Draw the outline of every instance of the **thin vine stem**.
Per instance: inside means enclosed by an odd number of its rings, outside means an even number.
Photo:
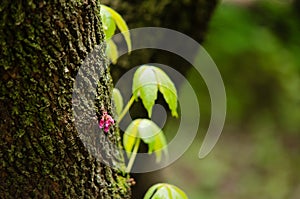
[[[118,122],[120,123],[120,122],[123,118],[125,115],[129,110],[134,101],[135,97],[134,99],[134,96],[132,96],[127,104],[123,110],[118,118]]]
[[[138,149],[140,144],[140,138],[138,138],[135,144],[134,148],[132,152],[127,166],[126,171],[128,173],[131,171],[135,158],[137,154]]]

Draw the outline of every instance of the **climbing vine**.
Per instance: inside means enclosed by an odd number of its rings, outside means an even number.
[[[150,65],[142,65],[134,72],[132,87],[132,96],[124,108],[123,98],[120,91],[115,87],[113,91],[113,99],[115,104],[117,115],[116,123],[120,123],[135,101],[141,99],[150,119],[152,115],[152,110],[159,92],[161,93],[169,108],[173,117],[178,117],[177,108],[177,91],[175,85],[166,73],[160,68]],[[131,122],[126,129],[123,135],[123,144],[129,160],[126,168],[126,172],[130,172],[134,163],[141,141],[147,145],[149,154],[155,153],[156,158],[156,162],[161,161],[162,155],[168,157],[167,144],[164,133],[161,128],[156,125],[152,120],[143,118],[138,118]],[[130,33],[127,25],[124,19],[116,11],[109,7],[102,5],[101,8],[101,15],[106,41],[106,54],[112,63],[117,63],[118,54],[117,45],[110,39],[114,34],[117,26],[124,37],[129,51],[131,51],[131,46]],[[147,192],[144,197],[144,199],[162,199],[167,198],[171,199],[175,198],[186,199],[188,198],[182,190],[173,185],[165,183],[159,183],[152,186]],[[101,118],[99,122],[99,127],[107,133],[111,125],[115,123],[114,119],[103,110]]]

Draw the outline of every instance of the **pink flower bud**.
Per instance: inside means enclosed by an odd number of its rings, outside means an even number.
[[[99,122],[99,127],[102,128],[103,128],[105,122],[104,119],[101,119]]]
[[[99,122],[99,126],[102,130],[103,128],[105,133],[106,131],[106,134],[109,130],[111,125],[115,125],[113,124],[115,123],[113,119],[110,115],[108,115],[106,111],[103,111],[103,114]]]

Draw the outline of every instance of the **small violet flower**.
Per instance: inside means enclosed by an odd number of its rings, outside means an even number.
[[[115,125],[113,124],[115,123],[113,119],[110,115],[108,115],[106,111],[103,111],[103,114],[99,122],[99,126],[102,130],[103,128],[105,133],[106,131],[106,134],[109,130],[111,125]]]

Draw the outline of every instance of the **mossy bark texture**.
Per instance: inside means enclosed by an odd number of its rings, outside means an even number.
[[[79,136],[74,124],[74,116],[72,110],[72,95],[75,78],[80,67],[87,56],[96,46],[104,40],[99,16],[100,8],[98,0],[51,0],[47,1],[29,0],[5,0],[0,2],[0,123],[0,198],[129,198],[130,190],[126,182],[128,176],[101,163],[87,151]],[[112,87],[110,75],[104,58],[103,48],[99,48],[97,60],[101,77],[98,81],[98,95],[95,108],[98,116],[102,115],[99,107],[105,107],[109,114],[113,115],[110,97]],[[112,142],[119,146],[119,132],[114,126],[106,136]],[[115,157],[107,149],[106,159],[113,161]],[[91,77],[84,80],[87,85],[95,80]],[[96,123],[97,119],[91,117],[91,123]]]

